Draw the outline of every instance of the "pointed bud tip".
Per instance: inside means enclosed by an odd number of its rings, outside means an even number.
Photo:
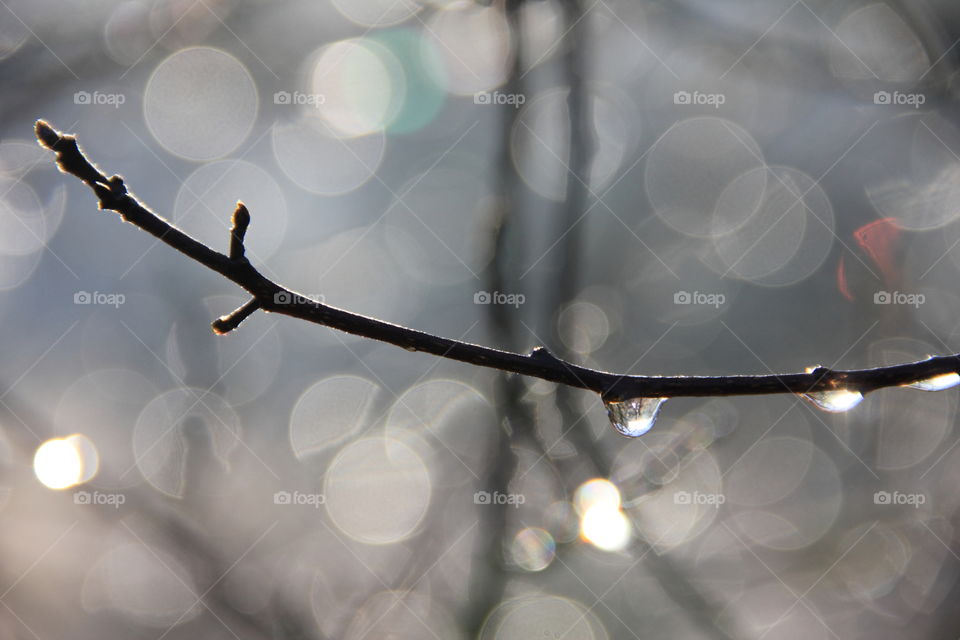
[[[38,119],[35,124],[35,132],[38,139],[41,143],[48,148],[52,148],[60,139],[60,135],[43,119]]]
[[[229,326],[228,321],[228,317],[224,316],[214,320],[211,324],[211,328],[213,332],[217,335],[223,335],[229,332],[233,327]]]
[[[248,210],[242,201],[238,201],[233,216],[234,225],[240,224],[242,226],[248,225],[250,221],[250,215]]]

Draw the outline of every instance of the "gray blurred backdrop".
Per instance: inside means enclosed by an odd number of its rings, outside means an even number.
[[[238,199],[252,211],[247,255],[269,278],[329,304],[452,338],[520,351],[544,344],[580,364],[629,374],[734,374],[878,366],[960,351],[960,145],[956,77],[960,16],[953,2],[766,0],[426,2],[382,0],[0,0],[0,482],[0,638],[482,638],[486,640],[645,638],[956,638],[960,630],[957,533],[960,472],[955,391],[882,390],[846,413],[826,413],[792,396],[671,399],[648,434],[632,440],[613,432],[599,397],[402,350],[275,315],[257,313],[229,336],[214,337],[208,323],[245,302],[238,288],[108,213],[31,138],[37,117],[73,134],[104,173],[120,173],[144,203],[214,248],[226,250],[230,215]]]

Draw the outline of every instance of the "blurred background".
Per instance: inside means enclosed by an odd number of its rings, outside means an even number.
[[[540,344],[579,364],[622,373],[707,375],[878,366],[960,351],[960,131],[957,112],[958,6],[949,2],[512,0],[494,3],[393,0],[94,0],[0,0],[0,318],[4,334],[0,376],[0,638],[479,638],[486,640],[649,638],[956,638],[960,629],[957,534],[960,470],[956,391],[881,390],[846,412],[829,413],[793,396],[670,399],[646,435],[629,440],[615,432],[597,395],[435,358],[261,312],[228,336],[214,337],[208,324],[246,300],[235,286],[97,207],[95,197],[32,140],[37,117],[73,134],[106,174],[120,173],[143,202],[213,248],[227,250],[229,217],[238,199],[253,213],[246,254],[267,277],[328,304],[452,338],[524,352]]]

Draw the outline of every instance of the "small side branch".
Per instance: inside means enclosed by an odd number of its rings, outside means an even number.
[[[244,258],[245,249],[244,244],[244,238],[248,227],[250,223],[250,214],[246,207],[243,203],[238,201],[237,205],[232,217],[231,239],[230,243],[229,256],[231,260],[239,260]]]
[[[242,254],[243,235],[249,223],[249,213],[241,204],[234,215],[230,255],[219,253],[188,235],[149,209],[130,194],[120,176],[107,177],[85,157],[73,136],[59,132],[42,119],[36,122],[36,134],[41,145],[55,152],[60,170],[84,181],[98,196],[100,209],[115,211],[124,220],[151,234],[166,244],[238,285],[251,295],[252,301],[214,323],[214,330],[220,332],[232,330],[257,309],[286,315],[371,339],[461,362],[537,378],[598,393],[608,400],[643,397],[716,396],[804,393],[844,388],[865,393],[881,388],[904,385],[948,373],[960,373],[960,354],[932,357],[918,362],[878,368],[840,371],[820,367],[808,373],[749,376],[632,376],[590,369],[561,360],[541,347],[527,354],[508,352],[438,336],[379,320],[313,301],[266,278]]]
[[[260,303],[257,299],[252,299],[226,316],[222,316],[211,323],[211,327],[216,334],[221,335],[228,333],[234,329],[256,310],[260,309]]]

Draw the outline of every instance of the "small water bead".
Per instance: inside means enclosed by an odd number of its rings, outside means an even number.
[[[960,374],[953,372],[941,374],[906,385],[905,386],[925,391],[939,391],[954,387],[960,384]]]
[[[643,397],[619,401],[604,401],[611,423],[618,432],[625,436],[632,437],[638,437],[648,432],[653,426],[658,416],[661,406],[667,398],[659,397]]]
[[[800,394],[806,399],[822,410],[832,413],[843,413],[857,406],[863,399],[863,395],[858,391],[853,391],[846,389],[837,389],[826,391],[812,392]]]

